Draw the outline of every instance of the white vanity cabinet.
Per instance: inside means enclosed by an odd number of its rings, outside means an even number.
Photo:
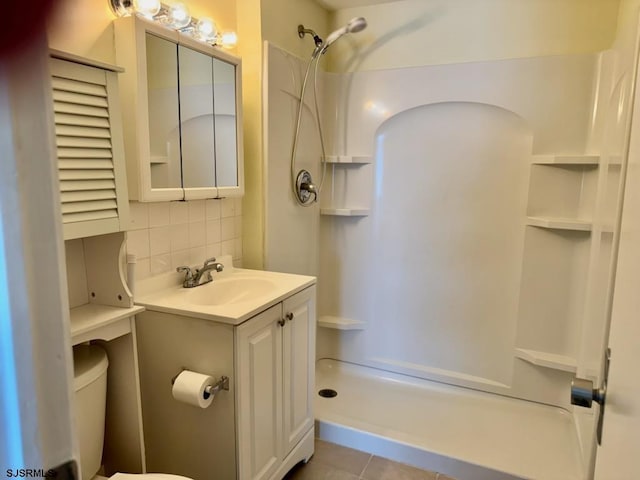
[[[241,116],[241,60],[236,57],[184,34],[134,15],[117,19],[114,23],[117,62],[125,68],[125,73],[119,77],[124,117],[124,142],[127,161],[127,173],[130,199],[145,202],[199,199],[240,196],[244,193]]]
[[[122,72],[121,68],[93,61],[62,52],[52,51],[50,64],[58,166],[64,239],[74,239],[126,230],[129,212],[121,120],[119,105],[117,75]]]
[[[221,307],[202,307],[189,312],[183,308],[184,304],[171,304],[168,293],[156,292],[155,297],[142,295],[140,301],[147,309],[136,317],[147,469],[151,471],[160,471],[187,476],[196,480],[218,479],[223,480],[279,480],[296,464],[311,457],[314,450],[313,406],[315,375],[316,288],[312,277],[273,273],[291,283],[277,292],[271,301],[261,304],[258,299],[246,314],[226,320],[208,313]],[[170,382],[183,368],[219,378],[224,375],[229,377],[229,390],[219,392],[209,407],[202,409],[177,401],[172,396]],[[198,289],[206,289],[207,285],[190,289],[182,289],[176,294],[199,295]],[[243,269],[240,274],[255,279],[259,272]]]
[[[279,478],[301,460],[309,457],[313,451],[313,401],[315,346],[315,287],[310,287],[278,304],[236,328],[237,426],[239,461],[239,479],[264,480]]]

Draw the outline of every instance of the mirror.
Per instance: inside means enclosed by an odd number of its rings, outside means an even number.
[[[216,147],[218,136],[215,131],[214,114],[213,64],[210,56],[180,45],[178,49],[179,67],[180,131],[182,142],[182,164],[183,188],[194,188],[216,186]]]
[[[221,187],[233,187],[238,186],[237,136],[236,127],[237,123],[236,100],[236,75],[235,66],[214,58],[213,62],[215,109],[216,153],[216,163],[217,167],[216,186]]]
[[[150,159],[152,188],[186,188],[238,187],[236,89],[236,70],[234,65],[183,45],[179,45],[147,32],[146,37]]]
[[[149,124],[149,139],[151,174],[151,188],[181,188],[182,184],[179,121],[178,69],[177,47],[174,43],[146,32],[147,72],[148,112]]]
[[[128,163],[127,177],[131,199],[144,202],[200,199],[238,196],[244,194],[244,175],[242,155],[241,63],[240,59],[220,49],[201,42],[186,34],[134,15],[120,18],[114,24],[117,62],[126,70],[118,79],[123,114],[125,155]]]

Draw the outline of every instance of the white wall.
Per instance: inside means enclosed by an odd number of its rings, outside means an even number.
[[[361,272],[371,278],[371,305],[367,328],[371,333],[375,358],[456,372],[508,385],[511,381],[523,244],[522,219],[525,213],[528,170],[533,134],[531,126],[515,113],[491,105],[468,102],[446,102],[417,107],[400,113],[384,123],[377,132],[375,185],[370,252],[380,251],[385,266],[372,265]]]
[[[344,25],[351,17],[364,16],[369,24],[366,30],[334,45],[331,60],[335,71],[380,69],[412,66],[527,57],[543,55],[560,55],[593,52],[609,48],[615,36],[618,8],[618,0],[524,0],[515,2],[510,0],[459,0],[455,1],[437,0],[402,0],[397,2],[341,9],[335,13],[333,28]]]
[[[277,46],[302,58],[306,58],[313,50],[314,44],[310,36],[300,39],[297,33],[298,24],[302,24],[307,28],[312,29],[324,39],[328,33],[330,26],[330,17],[327,10],[313,0],[263,0],[262,19],[262,27],[263,39],[272,43]]]
[[[265,95],[265,166],[266,170],[265,195],[265,218],[266,222],[265,239],[265,269],[309,275],[318,275],[318,204],[307,207],[299,207],[292,191],[291,170],[291,153],[301,88],[306,62],[265,41],[265,49],[267,68]],[[317,186],[321,180],[320,157],[321,151],[313,102],[314,89],[312,75],[306,90],[299,132],[299,147],[296,155],[295,172],[305,169],[310,172]],[[321,89],[317,94],[322,95]]]

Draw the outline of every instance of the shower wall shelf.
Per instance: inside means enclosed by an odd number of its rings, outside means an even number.
[[[372,156],[360,155],[338,155],[334,156],[325,156],[325,162],[329,164],[340,164],[353,165],[370,164],[372,160]]]
[[[364,208],[320,208],[320,215],[332,216],[353,217],[361,217],[368,216],[371,210]]]
[[[537,366],[573,373],[577,372],[577,360],[573,357],[545,352],[520,348],[515,348],[515,356],[520,359]]]
[[[592,222],[584,220],[566,218],[536,217],[529,216],[526,221],[527,225],[550,229],[567,230],[589,232],[592,230]]]
[[[318,326],[321,327],[334,329],[341,330],[364,330],[366,323],[362,321],[354,320],[349,318],[334,316],[328,316],[324,315],[319,317],[318,322]]]
[[[532,160],[532,164],[543,165],[557,165],[596,166],[600,163],[600,155],[533,155]]]
[[[369,155],[331,155],[323,157],[331,168],[327,169],[326,182],[324,190],[328,194],[323,196],[320,208],[320,214],[324,216],[343,217],[364,217],[370,215],[371,191],[373,183],[373,172],[372,163],[373,157]]]

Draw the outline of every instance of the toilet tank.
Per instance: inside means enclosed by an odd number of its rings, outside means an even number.
[[[102,461],[102,453],[104,441],[105,416],[108,360],[106,353],[102,348],[96,345],[80,345],[73,348],[74,366],[74,378],[76,433],[80,450],[81,480],[89,480],[93,478],[100,468]]]

